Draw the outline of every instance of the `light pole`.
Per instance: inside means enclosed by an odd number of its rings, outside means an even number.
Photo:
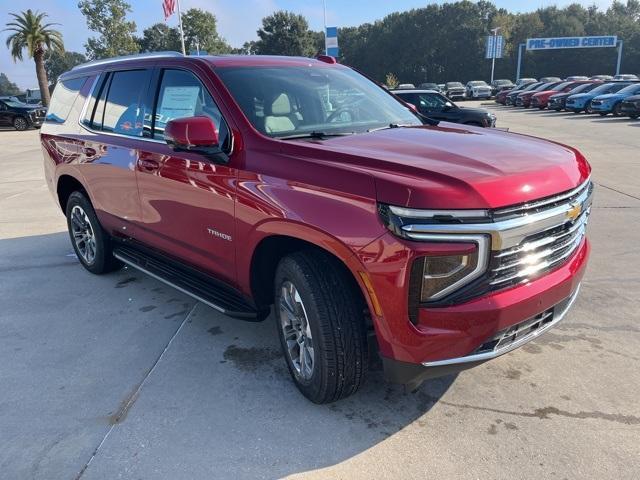
[[[501,27],[497,27],[491,30],[493,34],[492,56],[491,80],[492,83],[494,79],[495,61],[497,50],[497,34]]]
[[[326,4],[326,0],[323,0],[323,4],[324,22],[324,27],[325,47],[325,55],[328,55],[327,42],[326,38],[327,34],[327,19]]]

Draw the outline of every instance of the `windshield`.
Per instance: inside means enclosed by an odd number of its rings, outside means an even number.
[[[464,88],[461,82],[449,82],[445,84],[447,88]]]
[[[11,107],[18,107],[18,108],[22,107],[26,107],[29,105],[19,102],[7,100],[3,100],[5,104]]]
[[[554,91],[560,91],[574,83],[573,81],[567,81],[569,82],[564,82],[557,85],[550,90]]]
[[[580,93],[584,93],[588,92],[601,85],[602,84],[596,83],[584,83],[586,84],[581,84],[572,89],[568,92],[566,93],[571,94]]]
[[[638,91],[640,91],[640,85],[638,84],[632,84],[628,86],[619,90],[620,95],[621,94],[634,94]]]
[[[509,80],[496,80],[495,83],[497,85],[510,85],[513,83]]]
[[[216,72],[229,90],[247,118],[257,130],[269,136],[280,137],[303,134],[336,134],[359,133],[392,125],[423,125],[417,115],[376,84],[350,68],[279,66],[275,67],[238,67],[218,68]]]
[[[529,91],[535,89],[543,84],[540,83],[533,83],[523,87],[521,91],[526,92],[524,91]]]
[[[482,81],[471,81],[473,82],[469,82],[469,85],[474,87],[481,86],[487,86],[486,82]]]

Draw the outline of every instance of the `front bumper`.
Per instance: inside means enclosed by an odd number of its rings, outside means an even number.
[[[508,353],[531,342],[556,325],[564,318],[577,298],[580,288],[579,283],[574,291],[567,297],[543,312],[498,332],[481,345],[473,352],[467,355],[439,360],[423,362],[419,364],[404,362],[385,357],[382,357],[385,377],[387,381],[407,385],[410,390],[417,388],[425,380],[452,374],[471,368]]]

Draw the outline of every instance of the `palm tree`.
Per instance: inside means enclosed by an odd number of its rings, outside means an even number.
[[[6,39],[6,46],[10,49],[14,62],[23,59],[23,50],[26,49],[29,58],[33,58],[36,66],[36,72],[43,105],[48,107],[50,100],[50,96],[48,88],[48,81],[44,64],[44,58],[46,50],[59,51],[65,51],[61,33],[51,28],[55,23],[42,23],[48,14],[29,10],[19,14],[10,13],[15,19],[11,22],[7,23],[5,31],[14,32]]]

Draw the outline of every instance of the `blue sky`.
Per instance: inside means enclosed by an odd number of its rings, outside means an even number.
[[[183,11],[194,6],[213,12],[218,17],[218,30],[232,46],[241,46],[245,41],[255,39],[262,18],[277,10],[284,9],[303,14],[308,20],[312,29],[323,30],[323,13],[322,0],[180,0]],[[51,22],[59,23],[58,29],[62,32],[66,49],[84,53],[83,44],[92,33],[87,29],[85,20],[77,7],[77,0],[0,0],[0,28],[10,19],[9,12],[30,8],[48,12]],[[361,24],[379,19],[392,12],[421,7],[429,3],[445,3],[425,0],[327,0],[328,25],[341,27]],[[36,87],[35,70],[32,60],[13,63],[5,46],[6,32],[0,32],[0,71],[5,73],[22,88]],[[130,18],[136,22],[139,33],[151,24],[163,21],[162,0],[128,0],[133,10]],[[571,3],[596,4],[604,9],[610,4],[612,0],[597,0],[583,1],[560,0],[556,1],[542,0],[525,1],[521,0],[494,0],[495,5],[514,11],[530,11],[542,7],[553,5],[563,6]],[[174,26],[177,21],[174,15],[167,23]]]

